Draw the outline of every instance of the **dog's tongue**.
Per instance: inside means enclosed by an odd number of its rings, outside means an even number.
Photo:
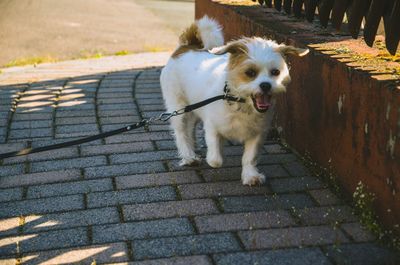
[[[266,110],[271,106],[270,99],[271,97],[269,95],[263,94],[257,94],[255,97],[256,104],[258,109],[262,110]]]

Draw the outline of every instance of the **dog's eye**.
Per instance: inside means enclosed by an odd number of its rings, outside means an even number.
[[[253,78],[257,75],[257,72],[253,69],[248,69],[245,73],[248,77]]]
[[[278,76],[280,73],[281,72],[277,69],[272,69],[270,72],[271,75],[274,76]]]

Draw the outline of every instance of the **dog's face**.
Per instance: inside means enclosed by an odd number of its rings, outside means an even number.
[[[266,40],[261,38],[245,38],[240,40],[234,41],[211,52],[218,54],[230,53],[228,67],[227,80],[230,88],[234,94],[240,97],[251,97],[254,108],[259,112],[266,112],[271,105],[272,98],[275,94],[286,91],[286,86],[290,81],[289,70],[285,60],[286,54],[293,54],[302,56],[308,53],[307,49],[296,48],[292,46],[280,45],[270,40]]]

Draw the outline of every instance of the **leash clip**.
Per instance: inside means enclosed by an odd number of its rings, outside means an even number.
[[[185,108],[184,108],[177,110],[170,113],[168,112],[161,113],[156,120],[164,121],[164,122],[169,120],[171,118],[175,116],[181,115],[185,113]]]

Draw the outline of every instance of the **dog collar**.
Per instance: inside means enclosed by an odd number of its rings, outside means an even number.
[[[228,87],[227,81],[226,83],[225,81],[224,92],[224,99],[230,101],[234,101],[243,103],[246,102],[246,99],[234,96],[229,94],[230,90]]]

